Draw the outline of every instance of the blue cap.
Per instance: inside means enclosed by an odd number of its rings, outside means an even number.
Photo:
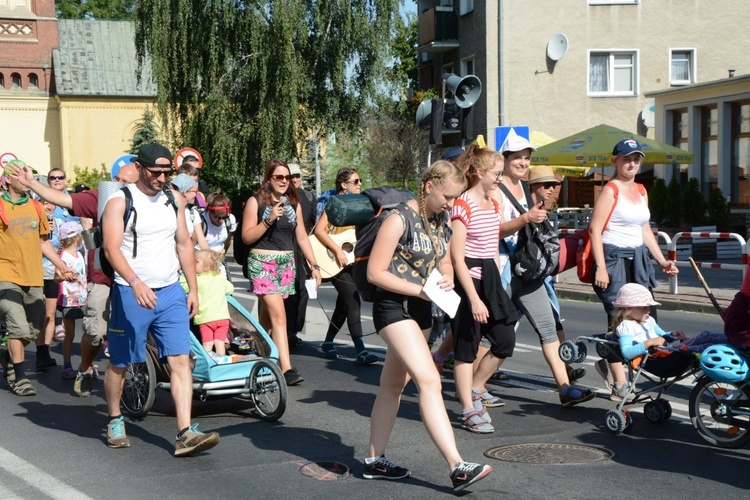
[[[640,143],[634,139],[624,139],[616,144],[613,149],[612,155],[625,156],[634,153],[638,153],[643,156],[645,156],[642,150]]]
[[[464,153],[464,149],[459,146],[453,146],[444,151],[441,156],[441,159],[449,161],[454,161]]]

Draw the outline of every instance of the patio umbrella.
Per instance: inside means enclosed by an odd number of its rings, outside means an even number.
[[[652,164],[693,163],[694,154],[672,146],[604,124],[601,124],[570,136],[537,148],[536,152],[532,154],[532,164],[543,164],[547,165],[601,167],[610,163],[612,149],[616,143],[624,139],[636,139],[641,145],[645,156],[643,164]]]
[[[590,167],[574,166],[551,165],[555,174],[567,177],[586,177],[589,173]],[[541,147],[554,142],[556,140],[544,133],[539,131],[530,131],[530,142],[537,150]],[[532,159],[532,169],[534,164]]]

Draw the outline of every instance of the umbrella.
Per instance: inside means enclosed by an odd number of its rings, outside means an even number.
[[[555,174],[567,177],[584,177],[588,175],[590,169],[589,167],[575,166],[569,166],[551,165]],[[542,132],[536,131],[532,131],[530,134],[530,142],[537,150],[543,146],[555,142],[555,139]],[[532,169],[534,163],[532,159]]]
[[[537,148],[536,152],[532,154],[532,164],[537,164],[571,166],[602,166],[610,163],[612,149],[616,143],[624,139],[635,139],[641,144],[645,157],[643,163],[650,164],[693,163],[694,154],[672,146],[604,124],[602,124]]]

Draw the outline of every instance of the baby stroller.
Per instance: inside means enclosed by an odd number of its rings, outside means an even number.
[[[287,385],[278,364],[278,350],[270,337],[253,316],[231,296],[227,296],[234,339],[231,345],[232,353],[239,358],[238,362],[221,364],[205,350],[195,335],[191,334],[191,365],[193,376],[193,395],[203,402],[209,397],[224,397],[241,396],[254,404],[256,412],[261,419],[268,421],[278,420],[285,412],[287,401]],[[144,417],[152,408],[155,398],[156,388],[170,390],[170,370],[168,365],[160,362],[157,348],[153,339],[148,335],[146,362],[129,366],[126,373],[121,403],[124,413],[132,417]]]
[[[627,368],[629,384],[627,392],[614,410],[607,411],[606,425],[609,430],[616,434],[632,430],[633,419],[627,406],[645,402],[642,413],[650,423],[664,423],[671,417],[672,411],[670,403],[661,395],[677,383],[690,377],[697,379],[702,373],[696,356],[680,350],[667,347],[653,348],[645,355],[629,361],[624,359],[617,341],[609,338],[608,334],[594,334],[580,337],[561,343],[559,350],[560,358],[566,363],[581,363],[587,358],[588,344],[594,344],[597,353],[601,358],[621,361]],[[673,352],[676,363],[670,363],[670,371],[649,369],[649,360],[662,355],[667,351]],[[635,386],[639,382],[647,382],[646,386],[640,390]]]
[[[724,448],[739,448],[750,442],[750,369],[748,365],[748,352],[730,345],[719,344],[708,348],[701,354],[700,363],[704,376],[700,378],[690,394],[689,411],[691,422],[701,438],[713,445]]]

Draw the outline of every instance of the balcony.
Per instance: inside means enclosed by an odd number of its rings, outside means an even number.
[[[418,25],[419,29],[419,44],[418,51],[423,52],[429,52],[442,53],[459,47],[458,36],[458,17],[455,11],[450,7],[443,7],[439,6],[426,11],[419,15]]]

